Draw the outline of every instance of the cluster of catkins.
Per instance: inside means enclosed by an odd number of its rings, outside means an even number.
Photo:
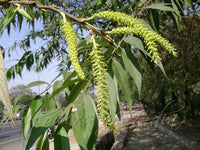
[[[95,46],[90,54],[91,55],[93,64],[92,65],[93,69],[93,73],[95,85],[96,92],[97,98],[96,102],[97,104],[97,109],[99,116],[106,127],[112,130],[116,129],[115,123],[113,121],[109,112],[109,100],[108,102],[109,96],[108,87],[107,83],[106,70],[106,64],[104,61],[103,53],[102,52],[96,44]],[[71,60],[72,64],[78,75],[81,79],[85,79],[85,76],[79,63],[77,55],[78,55],[77,48],[77,39],[76,34],[73,28],[70,23],[66,19],[65,15],[62,12],[61,14],[63,18],[61,22],[61,29],[65,36],[68,43],[70,60]]]
[[[91,17],[86,20],[90,20],[96,18],[104,18],[111,19],[120,23],[123,25],[125,25],[125,27],[121,27],[113,29],[111,30],[113,31],[107,32],[107,33],[111,35],[114,34],[124,34],[131,33],[137,36],[142,38],[147,48],[149,55],[150,56],[151,56],[152,61],[157,64],[161,59],[157,48],[157,43],[164,47],[168,52],[175,56],[176,56],[175,48],[165,39],[155,32],[150,30],[149,29],[145,27],[145,25],[135,18],[129,15],[123,13],[117,12],[108,11],[104,11],[95,14]]]
[[[161,59],[157,48],[158,44],[167,49],[167,51],[175,56],[176,55],[175,48],[165,39],[158,34],[150,30],[143,24],[138,20],[129,15],[118,12],[107,11],[103,11],[95,14],[91,17],[85,20],[88,21],[95,18],[106,18],[121,23],[124,27],[115,28],[110,31],[105,33],[110,35],[117,34],[124,34],[131,33],[143,39],[147,49],[149,55],[154,63],[158,64]],[[103,53],[97,44],[95,44],[90,54],[92,59],[92,63],[93,73],[95,85],[97,99],[96,101],[98,114],[105,126],[112,130],[116,130],[116,125],[112,119],[109,110],[109,91],[107,81],[106,64],[104,60]],[[69,51],[70,59],[74,68],[81,79],[85,79],[85,76],[80,66],[79,61],[77,55],[77,44],[76,40],[77,40],[76,34],[74,30],[70,24],[66,19],[64,13],[60,13],[63,17],[63,21],[61,23],[61,29],[66,37],[69,47]]]

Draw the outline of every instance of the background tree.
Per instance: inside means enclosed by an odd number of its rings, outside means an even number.
[[[19,97],[23,95],[26,95],[31,96],[29,98],[25,97],[24,98],[20,98],[17,103],[20,104],[26,105],[27,104],[31,102],[31,98],[32,98],[37,95],[37,94],[30,89],[26,89],[26,86],[24,85],[18,85],[14,87],[13,87],[9,90],[9,94],[11,98],[11,102],[12,101],[17,97]]]

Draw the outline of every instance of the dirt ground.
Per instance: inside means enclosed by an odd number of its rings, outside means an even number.
[[[183,145],[178,141],[177,140],[170,137],[166,134],[162,132],[156,128],[151,126],[139,126],[141,127],[136,127],[130,128],[128,133],[126,141],[124,146],[124,150],[187,150],[188,148]]]
[[[157,118],[155,119],[150,119],[150,122],[148,117],[141,116],[143,117],[133,117],[126,123],[130,125],[128,129],[127,135],[125,141],[123,150],[200,150],[200,119],[191,121],[185,121],[177,122],[177,120],[172,117],[173,118],[167,118],[163,120],[165,121],[160,122]]]

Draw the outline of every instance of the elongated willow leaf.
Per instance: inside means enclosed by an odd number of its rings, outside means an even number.
[[[113,70],[114,73],[118,82],[119,86],[122,90],[127,102],[128,102],[129,109],[131,112],[132,106],[132,95],[129,85],[129,77],[126,71],[127,70],[124,70],[122,66],[117,60],[113,60],[112,66]]]
[[[55,135],[54,140],[54,149],[57,150],[70,150],[70,145],[67,131],[66,130],[63,126],[62,126],[58,128]]]
[[[140,70],[139,65],[135,63],[135,64],[131,61],[134,61],[135,58],[134,57],[130,52],[129,57],[127,55],[125,51],[123,49],[122,51],[122,58],[126,69],[130,74],[133,79],[138,90],[139,95],[140,95],[142,83],[142,76]],[[132,60],[129,59],[131,58]]]
[[[167,6],[171,4],[169,3],[155,3],[157,4],[153,4],[146,7],[146,8],[151,9],[155,9],[163,11],[167,11],[178,12],[176,10],[169,6]]]
[[[11,9],[8,13],[4,18],[4,20],[3,18],[0,22],[0,36],[2,34],[5,28],[9,26],[11,22],[14,18],[15,15],[17,11],[16,10],[18,9]],[[8,29],[8,34],[10,31],[8,27]]]
[[[95,106],[91,97],[85,94],[84,95],[80,97],[76,103],[75,107],[77,108],[77,111],[73,112],[72,117],[72,127],[74,135],[79,145],[82,150],[93,150],[95,147],[96,140],[97,136],[98,126],[98,120],[96,114]]]
[[[18,13],[22,15],[28,19],[28,20],[32,21],[33,19],[32,18],[23,8],[19,7],[17,9]]]
[[[6,73],[4,65],[3,57],[1,52],[1,48],[0,51],[0,101],[2,101],[8,112],[15,126],[15,124],[14,117],[12,109],[11,101],[9,95],[8,88],[7,84]]]
[[[96,1],[93,8],[93,12],[95,12],[99,9],[104,5],[105,5],[105,4],[107,0],[96,0]]]
[[[32,87],[39,86],[45,84],[49,84],[47,82],[41,81],[35,81],[30,83],[22,90],[28,89]]]
[[[118,111],[119,103],[119,98],[118,91],[117,87],[118,89],[116,82],[117,84],[116,78],[114,78],[115,76],[112,78],[108,73],[108,84],[110,97],[109,101],[110,99],[110,111],[112,119],[113,120],[115,120],[115,115],[117,114],[120,119],[120,112]]]
[[[129,44],[135,47],[136,48],[140,49],[141,51],[145,57],[145,59],[149,60],[147,58],[147,57],[151,58],[151,56],[147,53],[141,40],[142,39],[140,39],[136,37],[130,36],[128,36],[124,38],[124,42]],[[161,61],[159,60],[157,65],[165,76],[166,76],[166,74]],[[150,64],[150,61],[147,62]]]
[[[60,109],[56,109],[49,111],[39,117],[35,123],[31,132],[28,142],[26,146],[26,150],[30,150],[30,149],[38,138],[52,125],[55,124],[56,119],[57,119],[60,114],[62,110]]]

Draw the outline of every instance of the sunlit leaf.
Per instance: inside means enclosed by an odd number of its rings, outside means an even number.
[[[28,89],[32,87],[39,86],[45,84],[49,84],[47,82],[41,81],[35,81],[30,83],[22,90]]]
[[[151,57],[147,52],[145,49],[141,39],[140,39],[136,37],[130,36],[125,37],[123,40],[125,40],[123,41],[135,47],[136,49],[137,47],[140,51],[141,49],[141,51],[149,63],[151,63],[151,61],[147,59],[149,58],[147,57],[151,58]],[[166,74],[161,61],[158,61],[158,62],[157,66],[161,69],[162,73],[166,76]]]
[[[0,25],[0,36],[2,34],[5,28],[9,26],[11,22],[14,18],[15,15],[17,11],[17,9],[14,9],[10,10],[6,16],[5,15],[4,19],[1,20]]]
[[[163,11],[170,11],[175,12],[177,11],[168,5],[171,5],[171,3],[155,3],[157,4],[153,4],[146,7],[148,9],[155,9]]]
[[[57,128],[57,129],[54,139],[54,149],[57,150],[70,150],[70,145],[67,131],[66,130],[62,125],[61,127]]]
[[[43,143],[42,148],[41,150],[49,150],[49,141],[48,136],[47,136]]]
[[[31,113],[31,108],[27,107],[26,107],[23,113],[22,122],[23,136],[25,142],[25,140],[31,125],[31,118],[32,120]]]
[[[43,140],[45,133],[41,135],[38,141],[36,146],[36,150],[38,150],[42,149]]]
[[[38,138],[40,136],[52,125],[55,124],[56,119],[57,119],[60,114],[62,110],[60,109],[54,109],[56,110],[49,111],[39,117],[36,121],[33,127],[28,141],[26,146],[26,150],[29,150]]]
[[[54,99],[52,98],[49,99],[50,96],[52,96],[48,93],[46,93],[45,97],[45,101],[48,100],[48,101],[45,105],[46,111],[50,111],[51,110],[56,109],[56,105]]]
[[[139,95],[140,95],[142,83],[142,77],[139,66],[138,64],[134,64],[133,62],[135,58],[133,58],[133,54],[132,56],[130,52],[129,57],[127,55],[125,51],[123,49],[122,51],[122,58],[126,69],[129,73],[133,79],[138,90]]]
[[[92,98],[85,94],[79,98],[75,106],[77,109],[74,113],[73,111],[72,120],[72,127],[74,135],[81,149],[85,150],[86,149],[93,149],[95,146],[97,136],[98,126],[98,121],[97,119],[95,107]]]
[[[67,105],[74,102],[75,100],[78,96],[79,94],[80,96],[81,91],[85,89],[83,88],[85,88],[87,84],[87,80],[82,80],[76,84],[72,89],[70,94],[67,100]]]
[[[110,113],[113,121],[114,119],[115,121],[115,117],[117,113],[117,108],[119,104],[119,98],[118,93],[117,89],[118,90],[116,86],[117,86],[115,82],[115,79],[113,78],[109,75],[108,76],[108,83],[110,98],[110,105],[109,109],[110,107]],[[120,114],[118,111],[118,115]]]
[[[17,9],[18,13],[25,17],[29,20],[32,21],[32,18],[23,8],[19,7]]]
[[[113,60],[112,67],[114,73],[117,79],[119,87],[121,88],[125,97],[127,102],[128,102],[129,108],[130,110],[132,107],[132,94],[130,89],[129,78],[128,74],[127,73],[123,68],[121,64],[116,60]]]
[[[41,107],[43,103],[43,101],[39,96],[37,99],[37,96],[34,100],[33,99],[30,107],[31,109],[31,120],[33,125],[34,125],[41,112]]]
[[[125,36],[127,37],[123,38],[124,42],[125,42],[135,47],[136,48],[141,49],[139,50],[144,50],[144,45],[142,41],[143,40],[139,40],[141,39],[128,35],[130,36]]]

